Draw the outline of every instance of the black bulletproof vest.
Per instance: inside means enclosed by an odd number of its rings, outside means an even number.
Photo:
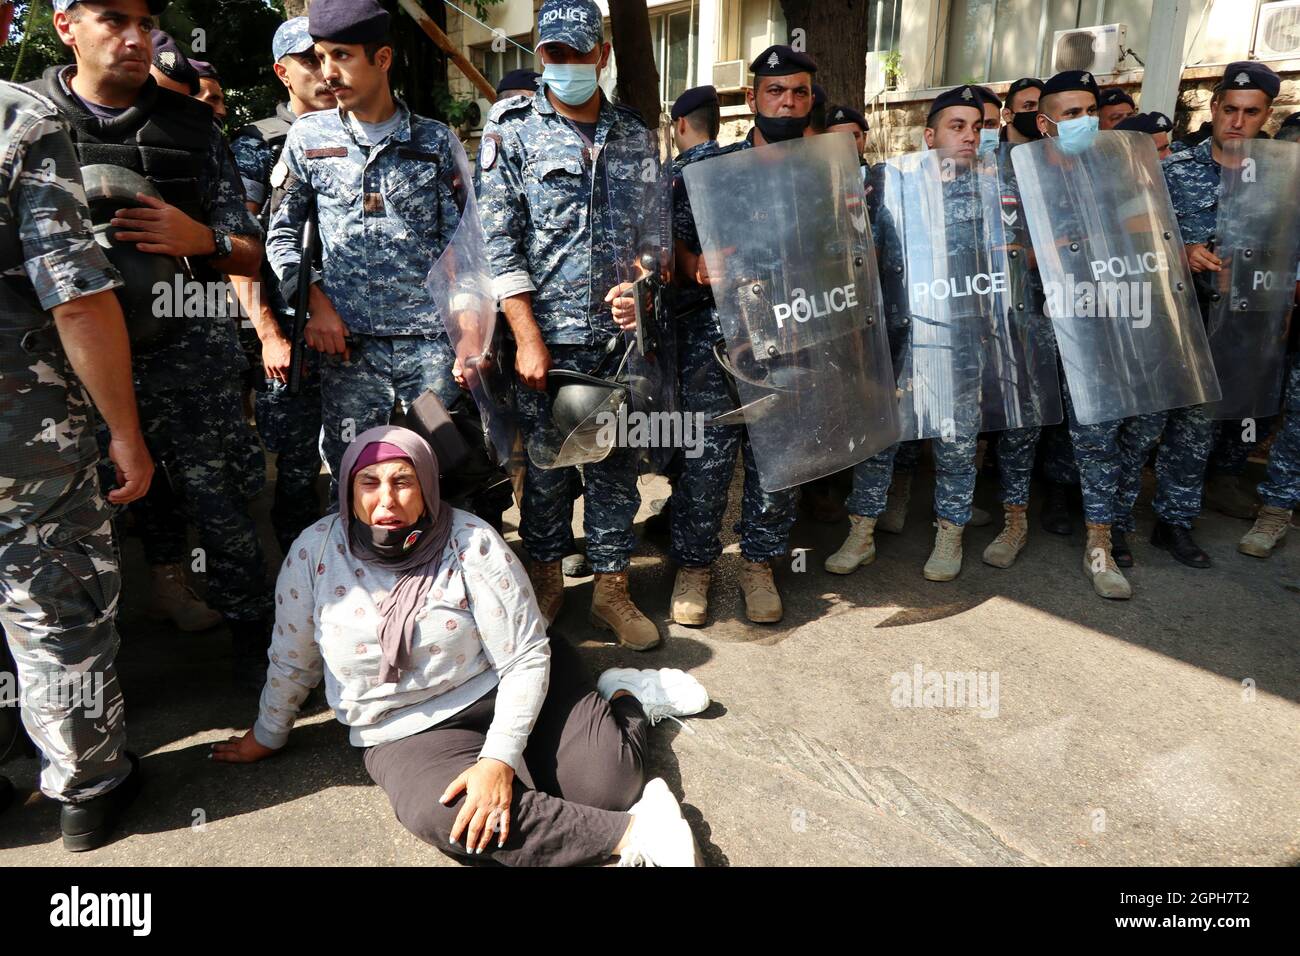
[[[281,103],[277,108],[276,115],[262,119],[242,128],[235,134],[235,138],[246,136],[261,140],[272,149],[272,165],[278,162],[294,118],[293,114]],[[271,216],[283,195],[283,189],[279,187],[269,187],[265,200],[259,212],[259,220],[264,232],[267,230]]]

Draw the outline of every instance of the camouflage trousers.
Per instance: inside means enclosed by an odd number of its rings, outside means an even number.
[[[1169,413],[1157,412],[1125,420],[1118,437],[1121,460],[1121,470],[1112,524],[1116,529],[1132,533],[1136,527],[1133,511],[1141,490],[1143,470],[1152,450],[1160,439]]]
[[[1075,463],[1074,451],[1071,443],[1069,425],[1065,422],[1045,427],[1042,434],[1043,450],[1043,475],[1052,483],[1074,486],[1080,484],[1079,473]]]
[[[1152,507],[1159,518],[1169,524],[1189,528],[1200,512],[1207,464],[1215,433],[1215,424],[1206,416],[1206,406],[1191,406],[1168,411],[1165,415],[1162,441],[1156,459],[1156,492]]]
[[[16,666],[18,694],[23,724],[41,753],[40,791],[54,799],[75,803],[101,795],[122,782],[131,769],[124,753],[126,738],[124,704],[114,664],[119,645],[114,619],[121,584],[112,531],[110,506],[101,498],[94,465],[72,474],[24,484],[0,486],[0,624]],[[10,698],[10,688],[0,687],[0,696]]]
[[[975,460],[978,446],[978,434],[958,435],[950,439],[932,439],[931,447],[935,468],[934,509],[938,517],[963,526],[969,521],[974,493],[976,474]],[[851,514],[877,517],[884,512],[900,444],[896,444],[855,465],[853,471],[853,488],[844,506]]]
[[[329,511],[337,510],[337,478],[344,450],[356,436],[371,428],[389,424],[395,405],[405,411],[425,391],[432,388],[446,405],[450,405],[461,393],[452,376],[455,354],[442,331],[426,336],[383,336],[355,335],[350,340],[350,354],[346,361],[341,355],[322,355],[320,368],[321,422],[321,454],[331,475]]]
[[[739,451],[743,460],[744,474],[741,516],[734,529],[740,536],[740,551],[747,561],[765,561],[782,556],[788,552],[790,532],[797,515],[795,488],[771,493],[762,489],[748,433],[743,426],[705,427],[697,458],[683,452],[680,472],[674,481],[671,503],[671,556],[679,566],[702,567],[712,564],[722,553],[720,534],[728,502],[728,494]],[[686,414],[704,413],[706,419],[733,407],[723,370],[714,357],[712,346],[719,336],[712,312],[707,310],[680,321],[678,355],[681,407]]]
[[[1272,445],[1265,479],[1258,487],[1258,495],[1265,505],[1292,511],[1300,506],[1300,353],[1291,355],[1284,400],[1284,419]]]
[[[1131,511],[1140,483],[1141,467],[1164,419],[1163,413],[1089,424],[1078,423],[1067,385],[1062,380],[1062,395],[1081,488],[1085,521],[1091,524],[1116,525],[1124,530],[1126,520],[1131,527]]]
[[[632,529],[640,498],[637,486],[637,461],[631,449],[616,449],[602,461],[583,465],[584,503],[584,526],[587,558],[595,572],[608,573],[626,570],[637,541]],[[541,562],[556,561],[569,554],[572,546],[573,496],[573,474],[570,468],[543,469],[528,459],[521,506],[520,536],[531,559]],[[520,431],[526,447],[540,440],[550,426],[550,395],[520,385],[516,398]],[[549,346],[553,367],[590,372],[603,356],[603,349],[594,346],[556,345]]]
[[[146,442],[154,456],[164,466],[165,474],[155,475],[155,483],[168,480],[182,511],[170,506],[160,490],[134,503],[147,560],[153,565],[189,561],[191,571],[205,573],[208,584],[206,602],[229,620],[254,621],[269,615],[272,609],[264,553],[236,472],[229,463],[247,450],[237,446],[248,440],[242,422],[241,399],[235,382],[218,382],[214,386],[162,391],[138,390],[137,397]],[[185,517],[196,526],[201,554],[187,554]]]
[[[270,520],[283,553],[302,530],[320,516],[321,508],[318,485],[321,462],[319,443],[321,427],[321,395],[319,375],[315,369],[317,353],[308,353],[300,393],[291,397],[287,384],[268,379],[255,396],[256,419],[259,431],[267,449],[276,454],[276,479]]]

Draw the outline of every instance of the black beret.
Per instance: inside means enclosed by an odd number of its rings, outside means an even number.
[[[781,76],[804,72],[815,74],[817,70],[815,61],[810,57],[786,45],[772,45],[759,54],[750,65],[750,72],[758,76]]]
[[[851,123],[856,124],[865,132],[870,130],[868,122],[861,112],[850,107],[837,105],[827,109],[827,126]]]
[[[1071,70],[1057,73],[1045,82],[1042,92],[1043,96],[1072,91],[1080,91],[1092,93],[1100,102],[1100,92],[1093,75],[1087,71]]]
[[[983,86],[975,86],[974,88],[977,94],[983,102],[990,103],[1000,109],[1002,106],[1002,101],[990,88]]]
[[[1262,63],[1251,61],[1238,61],[1229,64],[1225,69],[1223,76],[1215,91],[1255,89],[1263,91],[1271,99],[1276,97],[1280,89],[1281,79],[1271,68]]]
[[[1162,132],[1172,134],[1173,124],[1169,117],[1162,113],[1153,111],[1148,113],[1140,113],[1122,120],[1115,128],[1119,130],[1130,130],[1142,132],[1152,135]]]
[[[220,78],[216,69],[210,62],[198,60],[191,58],[190,62],[200,78],[210,78],[220,83]]]
[[[1026,89],[1031,88],[1038,90],[1041,94],[1044,88],[1044,83],[1039,79],[1032,77],[1023,77],[1012,82],[1008,88],[1007,99],[1008,101],[1016,94]]]
[[[314,40],[325,40],[350,45],[381,41],[388,38],[391,15],[373,0],[313,0],[308,11],[308,31]]]
[[[1296,127],[1300,127],[1300,112],[1294,112],[1285,118],[1281,123],[1278,130]]]
[[[817,83],[812,83],[813,104],[814,108],[824,105],[827,99],[827,95],[825,89]]]
[[[516,69],[505,74],[496,86],[496,92],[499,97],[506,90],[536,90],[540,74],[535,71],[526,69]]]
[[[964,85],[947,91],[941,94],[932,101],[926,119],[927,125],[934,116],[944,109],[956,106],[963,106],[971,108],[983,115],[982,106],[982,98],[974,86]]]
[[[719,104],[719,98],[715,87],[711,85],[706,85],[685,90],[674,102],[670,111],[671,119],[675,121],[708,104]]]
[[[197,94],[200,88],[198,72],[173,38],[162,30],[154,30],[152,34],[153,58],[152,62],[168,79],[187,85],[192,94]]]
[[[1130,95],[1120,87],[1111,86],[1099,89],[1098,106],[1109,106],[1123,103],[1135,109],[1137,105]]]

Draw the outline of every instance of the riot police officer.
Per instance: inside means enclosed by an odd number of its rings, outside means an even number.
[[[1037,128],[1037,115],[1039,101],[1043,88],[1042,80],[1032,77],[1023,77],[1011,83],[1001,111],[1001,116],[1003,123],[1000,135],[1004,141],[1017,145],[1041,138]]]
[[[1122,121],[1138,114],[1136,104],[1130,95],[1120,87],[1112,86],[1100,88],[1098,100],[1099,104],[1097,116],[1100,130],[1116,129]]]

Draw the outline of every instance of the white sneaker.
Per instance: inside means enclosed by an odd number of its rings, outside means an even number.
[[[710,705],[709,696],[698,680],[681,670],[668,668],[654,669],[613,668],[602,673],[597,682],[597,690],[604,699],[609,700],[616,691],[625,690],[632,694],[640,703],[652,726],[665,717],[675,719],[700,713]]]
[[[680,806],[662,778],[655,778],[645,785],[641,799],[628,811],[634,818],[627,845],[620,857],[618,866],[694,867],[698,865],[698,853],[692,832],[681,814]]]

